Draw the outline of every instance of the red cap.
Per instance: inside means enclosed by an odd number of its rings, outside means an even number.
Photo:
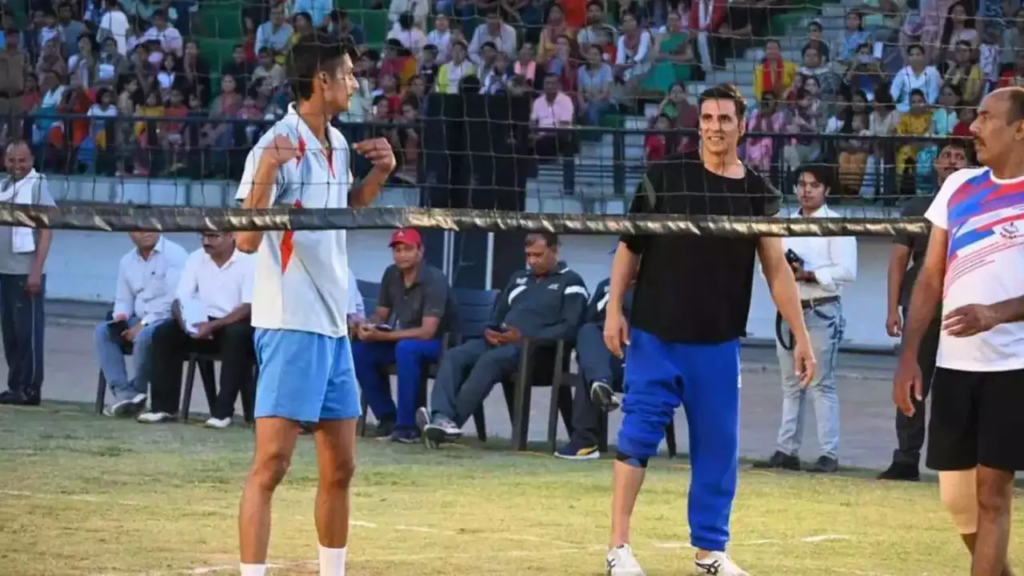
[[[393,247],[397,244],[406,244],[416,246],[421,246],[422,242],[420,234],[415,229],[407,228],[403,228],[397,230],[392,234],[389,247]]]

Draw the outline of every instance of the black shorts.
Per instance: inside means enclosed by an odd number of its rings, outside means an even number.
[[[928,430],[927,468],[940,471],[950,471],[971,469],[979,465],[1005,471],[1024,471],[1024,374],[1024,370],[997,372],[964,372],[939,367],[935,371],[931,392],[931,417]]]

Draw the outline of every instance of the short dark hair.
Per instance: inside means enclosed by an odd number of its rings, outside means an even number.
[[[924,46],[919,43],[913,43],[908,45],[905,52],[909,55],[912,51],[917,50],[923,53],[922,54],[926,52]]]
[[[603,13],[605,10],[605,6],[601,1],[597,0],[592,0],[587,3],[587,11],[592,7],[598,7]]]
[[[358,56],[354,47],[349,39],[340,39],[322,32],[317,31],[303,35],[290,51],[289,68],[288,76],[291,80],[293,95],[297,101],[309,100],[312,96],[314,78],[319,72],[332,71],[347,54],[354,61]]]
[[[703,103],[709,100],[725,100],[732,101],[735,106],[737,119],[741,120],[745,117],[746,103],[743,96],[735,86],[728,84],[722,84],[705,90],[700,95],[698,101],[698,112],[702,109]]]
[[[820,183],[826,188],[831,188],[830,175],[829,167],[819,164],[804,164],[799,167],[796,172],[796,182],[804,174],[809,174],[814,177],[815,180]]]
[[[813,50],[819,55],[821,55],[821,50],[815,45],[811,43],[807,43],[803,48],[800,55],[804,58],[809,50]]]
[[[548,232],[529,232],[525,239],[525,245],[530,246],[534,244],[539,240],[543,240],[548,248],[556,248],[559,244],[559,238],[556,233]]]

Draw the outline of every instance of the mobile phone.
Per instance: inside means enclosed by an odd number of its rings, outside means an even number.
[[[386,324],[377,324],[374,328],[378,331],[384,332],[388,332],[392,331],[392,327]]]
[[[503,323],[501,324],[489,324],[485,327],[489,330],[496,332],[502,333],[507,330],[507,325]]]

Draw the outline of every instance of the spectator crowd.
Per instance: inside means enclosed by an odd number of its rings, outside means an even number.
[[[707,80],[747,82],[728,66],[754,53],[753,98],[743,159],[761,171],[790,173],[808,161],[835,165],[845,195],[878,196],[877,174],[891,169],[908,195],[930,189],[938,138],[967,135],[979,99],[996,86],[1024,84],[1024,17],[1017,0],[925,0],[912,7],[903,0],[870,0],[846,11],[843,31],[824,30],[821,19],[810,19],[798,58],[780,42],[778,18],[791,8],[773,1],[665,0],[609,4],[601,0],[550,2],[439,1],[435,4],[394,0],[387,8],[390,31],[374,45],[344,9],[311,0],[243,3],[243,32],[226,62],[210,61],[201,49],[202,25],[198,3],[187,1],[151,3],[110,0],[31,2],[24,23],[15,22],[14,11],[4,11],[0,63],[0,112],[3,140],[28,139],[46,170],[134,175],[232,176],[231,154],[202,156],[204,148],[245,152],[268,121],[282,117],[290,98],[286,67],[289,48],[299,35],[317,28],[352,40],[361,55],[354,64],[359,86],[348,112],[337,119],[352,133],[368,121],[374,134],[386,135],[399,153],[399,178],[415,182],[422,135],[417,123],[426,110],[426,95],[471,92],[533,97],[529,123],[540,128],[615,125],[621,114],[646,115],[651,129],[643,145],[647,162],[694,148],[695,139],[672,130],[696,128],[697,114],[687,95],[687,83]],[[536,131],[530,134],[528,150],[544,157],[564,153],[552,131]]]

